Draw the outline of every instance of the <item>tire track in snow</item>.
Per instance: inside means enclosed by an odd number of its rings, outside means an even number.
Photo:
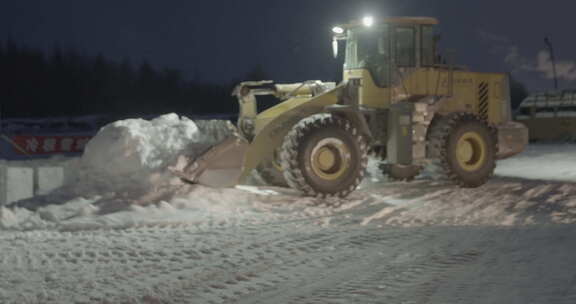
[[[366,237],[361,229],[350,232],[346,227],[336,231],[327,230],[319,226],[294,222],[286,222],[218,232],[199,233],[183,229],[132,229],[124,231],[100,231],[69,233],[26,233],[27,243],[14,238],[10,243],[15,250],[4,252],[2,270],[14,272],[19,269],[43,272],[38,280],[59,282],[65,293],[73,291],[68,286],[94,294],[87,300],[92,301],[102,300],[97,296],[104,294],[110,299],[129,300],[135,297],[134,292],[153,298],[184,298],[194,296],[216,303],[226,302],[239,296],[269,289],[283,282],[298,280],[306,274],[333,264],[338,255],[326,254],[331,244],[341,244],[355,248],[366,246],[387,239],[393,240],[395,235]],[[61,272],[75,275],[75,279],[51,277],[49,273]],[[23,251],[33,259],[21,259],[14,263],[9,261]],[[56,295],[50,293],[39,298],[37,302],[51,302]],[[117,288],[113,282],[123,282],[119,295],[109,292]],[[356,254],[349,251],[347,258],[354,259]],[[162,248],[168,244],[174,247],[167,250]],[[5,286],[18,287],[8,282]],[[352,244],[349,240],[351,234],[354,238]]]
[[[364,267],[353,269],[358,272],[351,280],[348,276],[343,283],[333,286],[329,285],[301,298],[297,298],[289,303],[298,303],[302,301],[309,301],[313,303],[370,303],[374,301],[380,303],[412,303],[416,304],[423,303],[428,303],[428,299],[435,293],[438,284],[464,264],[474,262],[467,253],[452,255],[444,253],[431,260],[415,261],[409,264],[396,265],[384,263],[376,257]]]
[[[272,302],[285,303],[330,303],[329,299],[342,298],[351,288],[354,289],[354,284],[347,286],[342,285],[342,282],[351,282],[350,277],[356,277],[358,273],[370,273],[384,257],[381,250],[389,250],[393,248],[393,252],[398,253],[398,242],[408,237],[413,237],[412,241],[427,239],[427,233],[423,230],[403,231],[391,228],[391,230],[373,229],[366,235],[367,231],[358,229],[343,229],[338,240],[336,240],[332,253],[332,259],[324,261],[322,265],[303,269],[302,279],[296,280],[291,280],[267,291],[262,291],[256,296],[250,296],[242,299],[237,303],[268,303]],[[368,256],[359,256],[359,252],[370,252]]]
[[[312,223],[287,222],[200,233],[190,229],[138,229],[68,233],[21,233],[1,235],[0,241],[9,259],[3,258],[0,271],[9,276],[0,276],[0,285],[5,290],[17,290],[22,297],[0,291],[0,303],[125,302],[202,303],[484,303],[481,295],[499,294],[514,282],[525,282],[524,276],[538,270],[530,270],[539,255],[535,253],[524,253],[521,245],[535,243],[553,259],[568,262],[570,254],[559,251],[563,246],[557,241],[549,239],[550,234],[543,228],[528,229],[520,234],[515,230],[482,227],[472,228],[437,227],[411,228],[347,225],[323,227]],[[555,287],[534,285],[539,303],[568,303],[575,298],[573,287],[553,276]],[[569,241],[574,229],[559,229],[557,234],[560,241]],[[516,273],[518,277],[498,277],[501,271]],[[60,261],[47,267],[41,263],[52,259]],[[503,265],[512,268],[499,270]]]
[[[310,227],[299,228],[297,223],[289,222],[284,224],[264,225],[259,228],[254,226],[236,231],[220,232],[207,237],[201,233],[184,229],[161,229],[114,231],[103,231],[72,233],[51,233],[40,236],[33,233],[26,233],[29,242],[9,241],[14,249],[4,252],[2,265],[13,270],[17,268],[42,269],[56,271],[63,271],[65,267],[69,272],[83,271],[87,269],[117,267],[119,271],[114,273],[116,279],[130,282],[132,274],[150,273],[152,284],[169,285],[161,282],[173,282],[176,277],[212,279],[212,282],[227,281],[220,277],[228,275],[228,271],[222,271],[221,266],[238,267],[245,264],[245,270],[238,270],[238,281],[254,281],[256,285],[266,286],[269,279],[262,281],[250,279],[250,273],[260,267],[270,267],[273,263],[272,256],[280,254],[288,255],[305,253],[317,247],[311,245],[316,238],[326,244],[330,242],[331,234],[318,234],[312,237],[298,237],[310,231]],[[162,247],[163,239],[168,234],[168,244],[177,239],[179,246],[166,251],[157,247]],[[36,262],[21,260],[18,255],[23,251],[22,246],[26,246],[25,252],[35,257]],[[33,245],[37,239],[47,239],[49,243],[60,243],[59,247]],[[98,278],[93,289],[98,291],[98,286],[102,286],[102,292],[112,287]],[[86,244],[96,239],[95,246],[102,249],[92,248],[74,247],[75,243]],[[299,236],[286,243],[286,232]],[[302,265],[308,261],[291,261]],[[218,284],[213,282],[212,286],[218,288]],[[15,264],[11,259],[19,259]],[[133,286],[137,291],[140,286]],[[206,291],[195,291],[200,294]]]
[[[482,303],[466,298],[475,292],[474,281],[460,280],[481,267],[496,268],[504,263],[486,251],[497,245],[504,248],[502,237],[489,235],[501,229],[484,227],[479,229],[434,227],[413,228],[361,226],[362,218],[376,209],[371,205],[331,212],[324,216],[311,216],[304,213],[251,219],[241,218],[221,222],[210,221],[201,225],[183,222],[152,223],[108,230],[8,232],[0,236],[1,255],[0,271],[10,275],[0,277],[0,285],[5,290],[19,290],[23,296],[16,297],[0,290],[0,302],[56,303],[63,302],[148,302],[187,303],[193,299],[200,303],[368,303],[376,302],[433,303]],[[574,298],[574,289],[559,285],[559,292],[541,297],[547,303],[565,303]],[[521,261],[507,260],[505,264],[528,266],[532,256],[522,255]],[[488,294],[499,288],[498,284],[484,283],[482,292]],[[332,218],[332,225],[322,226],[322,220]],[[494,244],[486,244],[491,239],[499,240]],[[33,286],[43,286],[34,291]],[[507,242],[516,240],[510,236]]]

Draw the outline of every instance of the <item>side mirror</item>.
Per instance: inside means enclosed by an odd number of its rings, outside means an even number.
[[[339,48],[338,41],[335,37],[332,42],[333,55],[335,59],[338,58]]]

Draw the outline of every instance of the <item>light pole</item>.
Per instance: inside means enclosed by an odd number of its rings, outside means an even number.
[[[549,38],[545,36],[544,41],[546,45],[547,45],[553,70],[554,84],[554,89],[557,90],[558,90],[558,81],[557,76],[555,59],[554,50],[551,42]]]

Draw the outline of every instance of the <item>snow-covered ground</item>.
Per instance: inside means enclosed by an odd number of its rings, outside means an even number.
[[[350,198],[324,200],[300,196],[290,189],[247,185],[229,189],[216,189],[180,183],[164,172],[179,150],[201,150],[200,141],[213,141],[227,134],[226,127],[218,123],[197,125],[173,115],[150,122],[139,120],[124,121],[107,127],[88,147],[86,154],[77,164],[77,182],[46,196],[20,203],[21,208],[0,208],[0,303],[415,303],[576,303],[576,238],[576,186],[573,182],[576,175],[576,145],[533,145],[522,155],[499,163],[496,177],[478,189],[461,189],[432,180],[420,179],[410,183],[388,182],[377,174],[375,163],[370,168],[371,176]]]
[[[576,144],[532,144],[521,154],[506,160],[499,163],[496,173],[503,176],[518,177],[522,178],[546,180],[567,181],[576,182]]]

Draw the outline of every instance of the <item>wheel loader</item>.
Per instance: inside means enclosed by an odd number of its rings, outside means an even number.
[[[269,184],[294,188],[305,195],[320,197],[345,197],[355,190],[364,178],[369,154],[382,162],[380,169],[392,179],[411,180],[427,167],[437,176],[463,187],[477,187],[485,183],[493,174],[497,160],[512,156],[522,151],[528,142],[528,131],[524,125],[512,121],[508,78],[506,74],[473,72],[464,67],[448,63],[437,51],[436,19],[428,17],[394,17],[381,20],[367,18],[333,27],[333,49],[336,57],[340,45],[345,45],[343,80],[340,84],[318,81],[309,81],[293,84],[278,84],[271,81],[253,81],[240,83],[233,92],[241,105],[236,136],[210,149],[201,157],[184,162],[174,170],[186,180],[211,186],[231,186],[244,181],[254,171]],[[272,95],[281,100],[278,104],[259,113],[257,96]]]

